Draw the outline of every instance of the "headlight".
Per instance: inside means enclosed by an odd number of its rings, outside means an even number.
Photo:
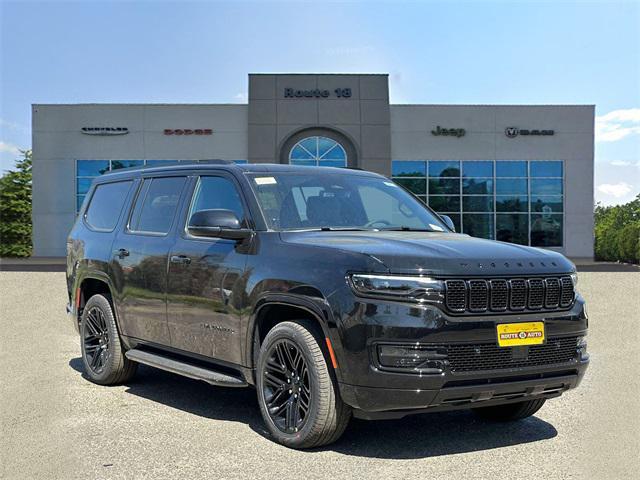
[[[350,277],[350,283],[355,292],[359,295],[364,296],[370,296],[399,299],[421,302],[439,302],[443,301],[444,285],[443,281],[427,277],[365,274],[352,274]]]
[[[577,272],[574,272],[570,274],[574,287],[574,288],[577,286],[578,282],[578,276]]]

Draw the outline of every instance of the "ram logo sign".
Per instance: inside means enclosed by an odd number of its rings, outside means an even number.
[[[507,127],[505,130],[505,135],[509,138],[514,138],[518,136],[550,136],[555,134],[554,130],[546,129],[521,129],[517,127]]]

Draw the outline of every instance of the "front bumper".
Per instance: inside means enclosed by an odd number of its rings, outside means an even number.
[[[483,378],[480,374],[474,383],[460,385],[453,381],[438,390],[377,388],[340,384],[340,389],[343,400],[354,408],[354,415],[359,418],[370,419],[387,419],[400,418],[412,414],[489,406],[543,398],[547,399],[559,396],[566,391],[578,386],[584,375],[589,361],[588,359],[579,362],[574,368],[526,375],[515,375],[493,378]]]
[[[579,297],[570,309],[557,312],[530,312],[518,314],[453,317],[433,306],[421,306],[371,300],[356,299],[354,304],[346,303],[350,315],[342,317],[339,326],[339,342],[333,341],[340,367],[339,385],[343,400],[353,408],[356,416],[363,418],[399,418],[411,413],[479,407],[539,398],[551,398],[579,385],[589,364],[588,353],[577,348],[570,350],[568,345],[587,334],[588,322],[584,308],[584,301]],[[447,356],[441,369],[434,372],[417,373],[394,370],[382,367],[378,361],[376,347],[380,344],[412,344],[430,348],[443,347]],[[497,348],[496,325],[503,323],[531,322],[541,321],[545,322],[546,347],[543,358],[533,347]],[[449,347],[463,347],[464,356],[456,366]],[[486,351],[492,354],[491,361],[481,361]],[[505,350],[513,350],[506,361],[502,355]]]

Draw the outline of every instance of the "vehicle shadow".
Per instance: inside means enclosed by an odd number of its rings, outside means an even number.
[[[413,415],[400,420],[368,421],[353,419],[342,438],[334,444],[309,451],[311,453],[331,450],[347,455],[376,458],[395,459],[414,459],[486,450],[555,438],[558,432],[551,424],[535,417],[512,423],[495,423],[483,420],[468,411]],[[263,424],[254,388],[233,389],[217,387],[145,366],[140,366],[138,373],[126,386],[127,393],[196,415],[214,420],[235,421],[245,423],[256,433],[266,438],[270,437]],[[83,373],[81,358],[76,358],[68,363],[77,372]]]

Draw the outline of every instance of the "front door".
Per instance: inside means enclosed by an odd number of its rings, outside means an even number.
[[[113,244],[113,270],[119,297],[119,324],[123,335],[167,346],[171,343],[166,318],[166,298],[168,254],[175,239],[175,223],[182,192],[186,184],[187,177],[183,176],[144,178],[137,195],[131,215],[124,230],[119,233]]]
[[[234,179],[226,176],[200,176],[195,183],[192,198],[175,243],[170,253],[167,305],[168,324],[173,348],[241,365],[241,333],[240,329],[241,311],[244,301],[245,283],[244,274],[247,258],[238,242],[226,239],[195,237],[188,234],[186,227],[189,219],[195,211],[213,209],[225,209],[233,211],[243,223],[247,222],[246,209]]]

